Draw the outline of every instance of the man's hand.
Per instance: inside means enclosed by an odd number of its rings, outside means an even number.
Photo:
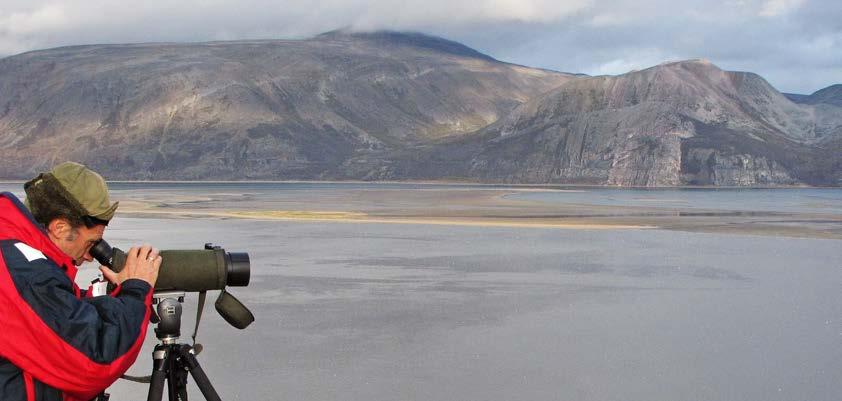
[[[138,279],[148,282],[153,288],[157,279],[162,259],[157,248],[153,248],[149,245],[144,245],[140,247],[133,247],[129,249],[124,267],[119,273],[117,273],[104,266],[99,267],[105,279],[115,284],[119,284],[128,279]]]

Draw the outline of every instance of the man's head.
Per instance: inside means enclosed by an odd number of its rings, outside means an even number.
[[[91,261],[92,257],[88,253],[92,245],[102,237],[105,228],[117,209],[118,202],[110,203],[107,186],[104,179],[97,173],[78,163],[66,162],[58,165],[49,172],[41,174],[24,185],[27,196],[25,203],[37,221],[44,226],[50,239],[78,265],[85,261]]]

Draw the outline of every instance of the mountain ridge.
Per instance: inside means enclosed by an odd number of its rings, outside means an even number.
[[[724,71],[706,60],[675,61],[615,76],[587,76],[531,68],[499,61],[456,42],[417,33],[384,32],[356,33],[333,31],[309,39],[126,45],[86,45],[38,51],[0,59],[0,108],[0,177],[26,178],[65,158],[85,162],[117,179],[256,179],[465,180],[512,183],[572,183],[631,186],[731,185],[841,185],[842,109],[830,103],[794,103],[755,73]]]
[[[323,38],[333,39],[352,38],[375,41],[379,41],[389,45],[406,45],[429,49],[461,56],[477,58],[489,61],[500,61],[492,57],[460,43],[442,38],[425,34],[418,32],[402,32],[385,30],[372,32],[355,32],[343,29],[323,33],[315,36],[316,39]]]
[[[824,88],[820,89],[809,95],[784,93],[784,95],[794,102],[804,104],[809,104],[813,105],[820,104],[827,104],[842,107],[842,84],[835,84]]]

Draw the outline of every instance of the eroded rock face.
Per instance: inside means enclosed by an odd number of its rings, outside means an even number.
[[[689,167],[684,172],[686,182],[697,185],[736,186],[794,185],[800,182],[792,177],[789,171],[776,161],[762,157],[746,154],[724,155],[716,149],[700,149],[692,149],[686,156],[685,166]]]
[[[547,182],[574,182],[629,186],[716,185],[790,185],[795,184],[840,185],[842,177],[839,141],[842,131],[836,122],[842,115],[830,105],[809,106],[795,104],[775,90],[756,74],[723,71],[705,61],[692,60],[661,65],[646,70],[613,77],[589,77],[571,81],[519,107],[511,114],[484,130],[483,144],[468,168],[471,176],[490,181]]]

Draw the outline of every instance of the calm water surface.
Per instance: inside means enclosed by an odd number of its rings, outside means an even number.
[[[533,188],[540,190],[535,192],[520,192],[507,195],[510,199],[535,201],[553,204],[565,204],[615,206],[633,206],[748,211],[768,211],[842,214],[842,188],[789,188],[781,189],[699,188],[677,189],[628,189],[566,186],[554,187],[545,186]],[[501,185],[460,185],[393,183],[329,183],[307,182],[228,182],[218,183],[117,182],[109,184],[115,198],[149,192],[164,193],[176,195],[249,194],[249,199],[259,204],[271,204],[280,200],[299,197],[304,193],[326,193],[341,194],[346,191],[375,190],[456,190],[475,191],[509,189],[522,190],[530,187],[513,187]],[[22,183],[0,183],[0,191],[9,191],[23,197]]]
[[[842,214],[842,188],[798,188],[776,189],[613,189],[590,188],[577,192],[534,192],[509,195],[510,199],[529,200],[554,203],[618,206],[638,206],[701,209],[746,211],[823,213]]]
[[[723,400],[837,400],[842,391],[837,372],[842,371],[842,258],[838,241],[698,234],[662,231],[608,231],[482,228],[405,225],[187,220],[122,219],[109,230],[115,243],[128,244],[145,238],[174,247],[195,247],[212,240],[231,250],[248,250],[253,258],[254,280],[248,288],[231,289],[256,312],[257,321],[245,331],[235,331],[209,310],[199,337],[206,349],[200,359],[225,399],[295,400],[547,400],[665,400],[688,399]],[[133,399],[142,386],[123,382],[114,387],[114,399]],[[144,373],[152,362],[140,360],[133,372]]]
[[[230,327],[208,306],[198,338],[206,349],[198,358],[224,400],[839,400],[842,390],[842,243],[837,240],[802,239],[647,230],[587,230],[205,219],[146,219],[119,217],[105,235],[115,245],[124,247],[144,241],[166,248],[196,248],[213,241],[231,251],[248,251],[252,257],[252,282],[249,287],[230,289],[256,313],[257,321],[243,332]],[[838,211],[840,190],[708,191],[591,191],[583,193],[532,193],[515,196],[550,202],[567,201],[601,204],[639,202],[680,203],[700,208],[737,207]],[[259,193],[269,202],[292,191],[342,191],[348,187],[324,185],[237,184],[243,187],[200,185],[154,188],[177,194],[187,192],[241,191]],[[111,390],[113,400],[143,399],[146,389],[141,385],[119,381]],[[151,349],[156,340],[150,330],[146,347],[131,373],[144,374],[151,369]],[[186,302],[183,336],[188,338],[196,301],[193,295]],[[128,195],[145,188],[113,186]],[[202,399],[196,390],[190,397]]]

